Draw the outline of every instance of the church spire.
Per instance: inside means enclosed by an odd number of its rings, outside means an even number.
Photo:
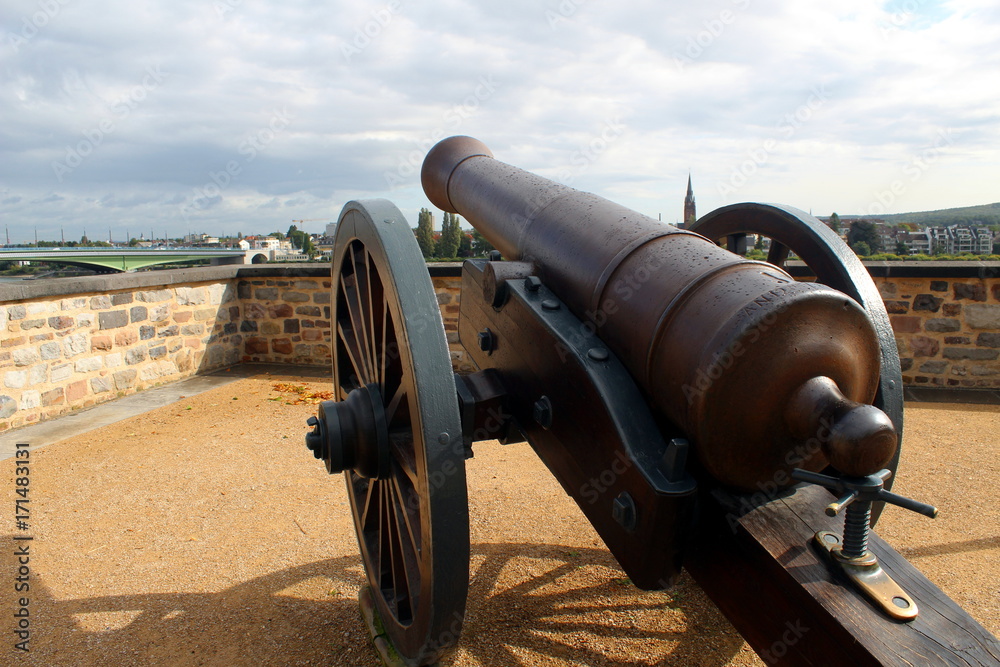
[[[692,186],[690,171],[689,173],[686,196],[684,202],[684,210],[683,227],[687,228],[697,220],[696,211],[695,199]]]

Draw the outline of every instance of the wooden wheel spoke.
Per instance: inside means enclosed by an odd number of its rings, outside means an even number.
[[[388,403],[385,410],[385,416],[387,423],[391,424],[394,417],[401,403],[403,403],[407,398],[406,387],[401,383],[396,389]]]
[[[403,484],[401,479],[397,476],[393,476],[391,482],[399,502],[397,509],[397,521],[405,527],[408,540],[409,550],[414,560],[418,557],[421,551],[420,512],[419,497],[410,482],[409,478],[405,479],[407,483]]]
[[[358,387],[366,383],[368,376],[361,361],[361,352],[357,345],[357,340],[353,330],[344,328],[342,323],[337,322],[337,334],[341,341],[356,375],[358,379]]]
[[[360,362],[365,370],[364,376],[368,382],[371,378],[372,359],[368,341],[369,336],[365,328],[365,320],[361,312],[360,297],[356,286],[348,286],[348,281],[342,279],[340,283],[341,288],[351,324],[351,328],[355,334],[356,344]]]

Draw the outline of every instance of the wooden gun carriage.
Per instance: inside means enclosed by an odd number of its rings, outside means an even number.
[[[775,645],[793,617],[816,629],[772,659],[785,664],[975,664],[1000,661],[1000,643],[870,531],[886,502],[933,516],[935,508],[891,493],[903,427],[902,381],[895,342],[880,295],[858,259],[825,224],[794,208],[742,203],[716,210],[685,231],[495,160],[485,145],[469,137],[452,137],[432,148],[423,165],[422,180],[427,197],[439,208],[462,215],[499,250],[489,259],[464,263],[458,336],[481,371],[454,375],[437,301],[412,229],[397,208],[383,199],[348,203],[341,214],[333,254],[333,371],[336,400],[321,404],[306,443],[331,473],[344,472],[368,585],[361,594],[362,609],[382,659],[389,664],[434,665],[458,640],[469,580],[469,524],[465,466],[476,440],[527,441],[578,504],[633,583],[643,589],[667,588],[685,567],[759,653]],[[818,279],[797,283],[782,268],[790,250],[806,262]],[[772,239],[766,263],[742,257],[748,233]]]

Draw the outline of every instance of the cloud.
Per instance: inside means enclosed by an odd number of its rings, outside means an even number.
[[[123,228],[141,218],[177,237],[189,231],[247,233],[287,227],[291,219],[331,218],[350,197],[390,197],[409,217],[427,203],[416,178],[423,154],[438,138],[466,133],[484,139],[500,159],[591,190],[672,223],[680,217],[687,175],[691,170],[701,213],[734,200],[779,201],[824,212],[860,209],[941,131],[949,130],[954,139],[897,203],[896,211],[990,202],[995,191],[984,173],[997,173],[999,102],[987,82],[1000,67],[996,42],[1000,13],[988,0],[897,0],[880,6],[863,0],[827,4],[748,0],[714,0],[698,4],[635,2],[626,7],[586,0],[493,3],[447,0],[438,3],[333,1],[262,5],[234,0],[164,3],[57,2],[42,26],[37,2],[14,0],[0,9],[5,67],[0,72],[0,171],[5,219],[13,226],[53,237],[61,226],[76,235],[85,226]],[[625,128],[600,151],[588,150],[610,122]],[[750,160],[754,170],[730,196],[721,192]],[[767,144],[766,159],[753,161]]]

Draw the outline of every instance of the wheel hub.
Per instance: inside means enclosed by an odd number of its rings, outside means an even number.
[[[332,474],[353,470],[363,477],[382,479],[389,475],[390,450],[387,423],[378,384],[372,383],[353,389],[343,401],[324,401],[319,406],[318,416],[310,417],[306,424],[313,427],[313,431],[306,435],[306,445],[313,453],[315,457],[324,460],[328,472]]]

